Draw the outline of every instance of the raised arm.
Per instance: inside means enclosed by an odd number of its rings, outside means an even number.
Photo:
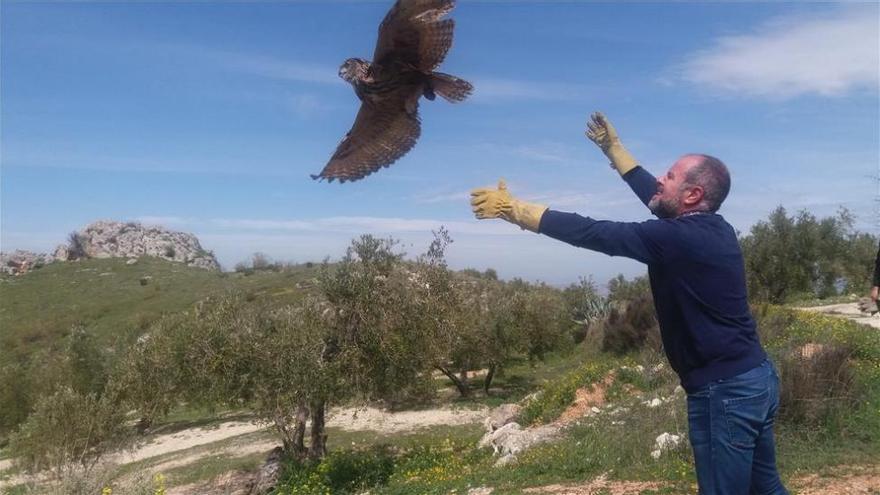
[[[657,179],[643,168],[639,165],[634,168],[623,176],[624,180],[643,203],[647,206],[650,200],[657,191]]]
[[[592,114],[587,126],[586,136],[598,146],[611,162],[611,167],[619,173],[643,203],[646,205],[657,190],[656,179],[643,168],[639,166],[636,160],[622,144],[615,128],[602,113],[598,112]]]

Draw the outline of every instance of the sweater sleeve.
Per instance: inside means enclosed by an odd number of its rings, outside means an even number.
[[[624,180],[643,203],[647,206],[650,200],[657,191],[657,179],[641,166],[636,166],[635,168],[626,173],[623,177]]]
[[[875,267],[873,277],[873,286],[880,286],[880,248],[878,248],[878,252],[875,261]]]
[[[539,232],[572,245],[604,253],[613,256],[624,256],[648,264],[662,260],[664,240],[668,235],[664,221],[654,220],[639,223],[625,222],[601,221],[571,213],[560,212],[548,209],[541,218]]]

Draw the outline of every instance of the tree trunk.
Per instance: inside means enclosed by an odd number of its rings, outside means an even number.
[[[305,454],[306,450],[304,443],[304,438],[306,427],[306,423],[309,417],[309,410],[307,406],[301,404],[298,406],[295,421],[295,426],[293,438],[293,446],[298,456],[302,456]]]
[[[446,368],[442,366],[437,366],[437,368],[453,382],[457,388],[462,398],[463,397],[470,397],[470,391],[468,386],[466,382],[462,382],[453,372]]]
[[[326,443],[327,435],[325,431],[325,404],[322,400],[312,404],[310,412],[312,420],[309,453],[309,457],[316,459],[322,458],[326,453]]]
[[[138,435],[144,435],[148,429],[152,426],[153,421],[151,417],[146,416],[142,416],[137,423],[136,428]]]
[[[487,397],[490,395],[490,386],[496,372],[497,368],[496,364],[490,364],[488,370],[487,374],[484,381],[484,391]]]
[[[291,425],[289,416],[280,412],[276,414],[274,421],[276,428],[281,434],[284,452],[293,457],[299,459],[303,459],[307,453],[304,443],[304,435],[306,424],[309,414],[308,408],[304,405],[300,405],[293,419],[293,424]]]
[[[276,413],[274,420],[274,424],[282,439],[282,447],[284,452],[294,456],[296,455],[294,444],[289,425],[284,415]]]

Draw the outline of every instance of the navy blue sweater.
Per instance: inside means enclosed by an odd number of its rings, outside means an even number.
[[[732,377],[758,366],[766,357],[756,333],[756,326],[748,306],[743,257],[733,228],[720,215],[707,213],[691,214],[672,219],[658,219],[635,223],[596,220],[575,214],[548,210],[542,216],[539,229],[541,233],[573,245],[615,256],[625,256],[647,264],[650,282],[665,352],[673,369],[678,373],[683,387],[689,392],[711,381]],[[623,177],[646,205],[656,190],[656,179],[640,166]]]

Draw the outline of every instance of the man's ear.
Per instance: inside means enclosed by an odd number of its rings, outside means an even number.
[[[704,190],[702,186],[695,185],[687,188],[683,199],[683,203],[687,206],[691,206],[699,204],[703,200],[704,196]]]

